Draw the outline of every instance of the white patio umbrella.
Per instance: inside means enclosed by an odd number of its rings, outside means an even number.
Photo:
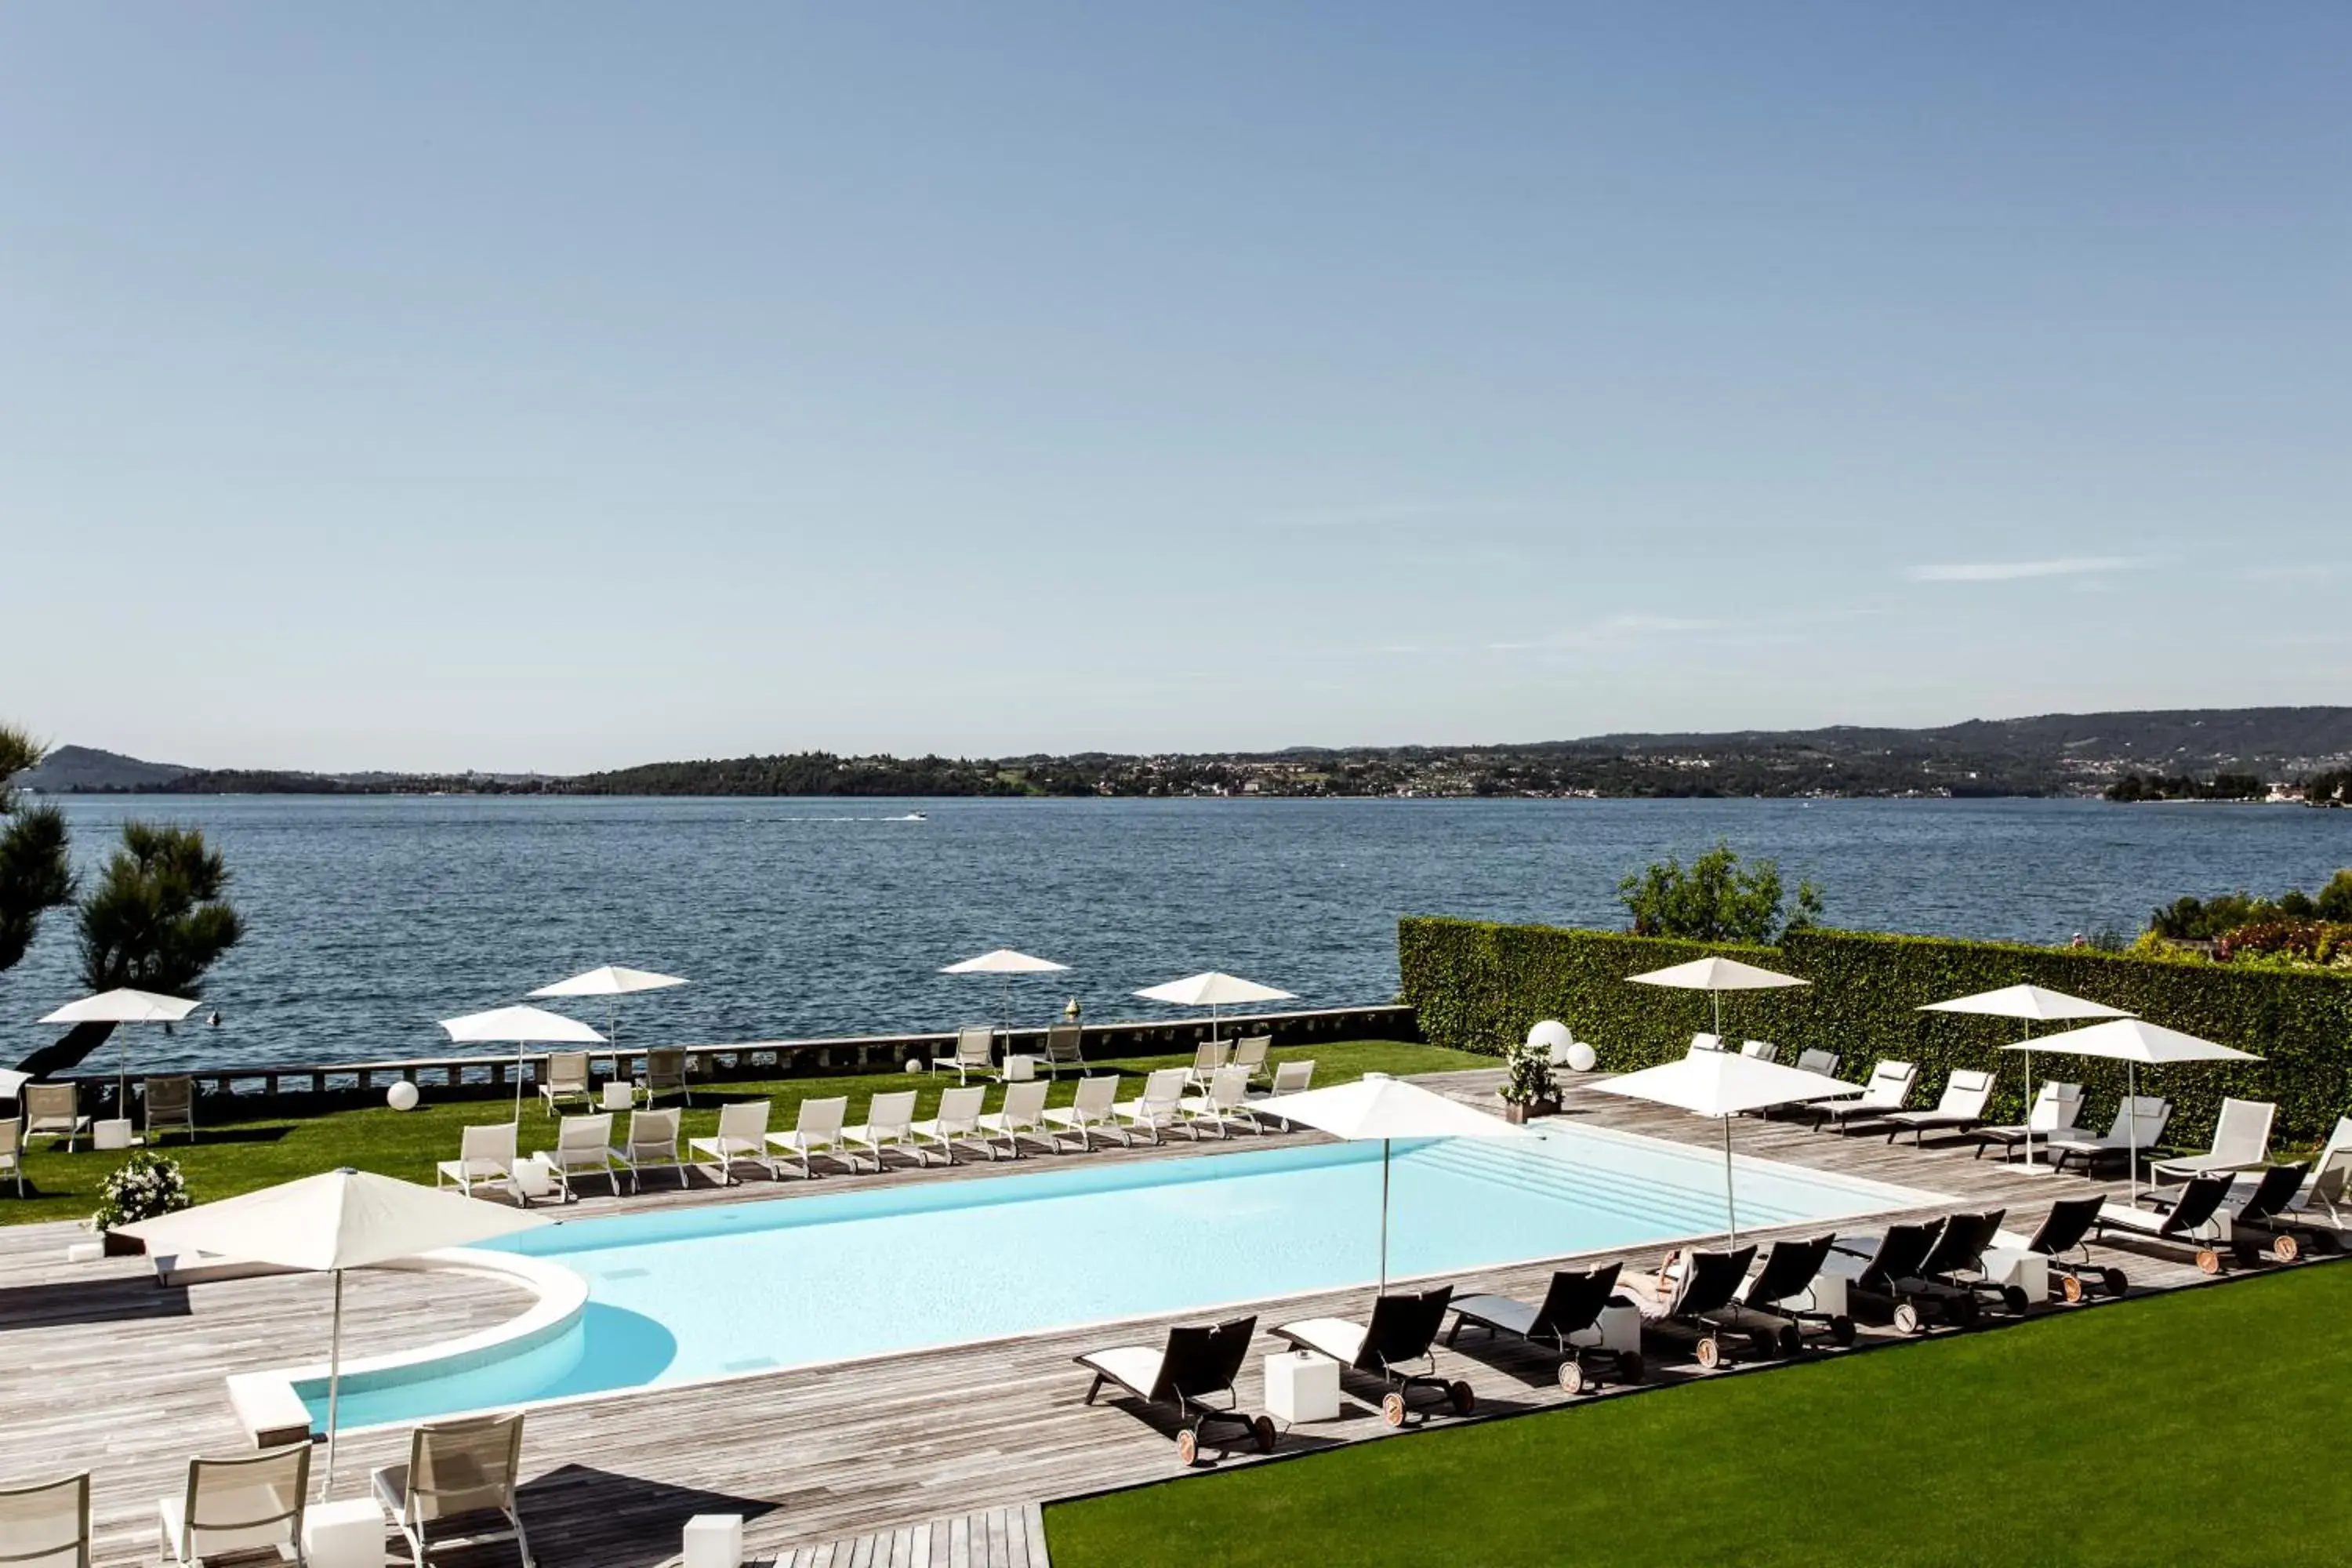
[[[1811,982],[1725,958],[1711,957],[1627,977],[1630,983],[1709,992],[1712,999],[1715,1033],[1719,1037],[1722,1030],[1720,999],[1722,992],[1782,988],[1809,985]]]
[[[602,996],[607,1000],[607,1041],[618,1049],[618,997],[687,984],[685,978],[617,965],[604,965],[545,986],[528,994],[536,998]]]
[[[1322,1131],[1349,1142],[1379,1139],[1382,1144],[1382,1178],[1380,1241],[1380,1289],[1385,1290],[1387,1260],[1391,1141],[1447,1137],[1520,1138],[1537,1136],[1528,1130],[1383,1073],[1370,1072],[1349,1084],[1271,1098],[1256,1102],[1255,1111]]]
[[[2014,1047],[2024,1051],[2026,1105],[2023,1166],[2027,1173],[2039,1173],[2050,1168],[2034,1164],[2031,1121],[2034,1100],[2031,1055],[2031,1023],[2038,1021],[2133,1016],[2125,1010],[2027,984],[2022,984],[1920,1006],[1918,1010],[2009,1017],[2026,1021],[2026,1037]]]
[[[1295,999],[1296,994],[1220,972],[1207,972],[1134,992],[1137,997],[1187,1006],[1208,1006],[1212,1012],[1212,1043],[1218,1037],[1218,1010],[1223,1005]]]
[[[528,1212],[345,1168],[118,1227],[147,1243],[151,1251],[196,1252],[307,1271],[333,1273],[334,1289],[329,1384],[326,1477],[320,1496],[331,1489],[334,1472],[343,1272],[535,1228],[549,1222]]]
[[[604,1044],[604,1037],[589,1026],[569,1016],[537,1007],[515,1005],[439,1021],[451,1041],[458,1043],[515,1043],[517,1050],[515,1117],[520,1123],[524,1046],[530,1044]]]
[[[1009,949],[1002,948],[944,967],[940,973],[946,974],[996,974],[1001,980],[1003,1026],[1009,1036],[1011,1028],[1010,987],[1012,976],[1018,974],[1066,972],[1070,966]]]
[[[176,1023],[183,1020],[199,1005],[195,1001],[130,988],[117,988],[89,996],[58,1008],[38,1021],[45,1024],[110,1023],[118,1026],[118,1082],[117,1116],[127,1120],[131,1115],[127,1091],[128,1035],[119,1026],[127,1024]]]
[[[1738,1241],[1733,1153],[1733,1120],[1742,1112],[1855,1094],[1860,1086],[1830,1077],[1731,1052],[1700,1051],[1669,1063],[1592,1084],[1599,1091],[1674,1106],[1723,1122],[1727,1232],[1732,1244]]]
[[[2136,1096],[2136,1073],[2138,1065],[2159,1066],[2193,1061],[2262,1060],[2258,1056],[2127,1016],[2004,1048],[2016,1050],[2030,1049],[2126,1062],[2127,1097]],[[2137,1118],[2126,1116],[2132,1197],[2136,1200],[2137,1190]]]

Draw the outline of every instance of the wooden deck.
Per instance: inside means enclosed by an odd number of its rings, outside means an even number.
[[[684,1521],[697,1512],[742,1512],[754,1557],[803,1568],[952,1564],[959,1568],[1022,1568],[1045,1562],[1037,1502],[1175,1475],[1170,1432],[1107,1402],[1089,1408],[1072,1356],[1102,1342],[1101,1332],[1045,1335],[691,1387],[623,1394],[532,1412],[526,1437],[524,1511],[539,1559],[550,1568],[655,1568],[676,1558]],[[152,1562],[154,1500],[178,1485],[188,1454],[236,1451],[243,1441],[221,1387],[225,1375],[314,1360],[324,1352],[329,1284],[320,1277],[284,1276],[161,1289],[142,1259],[67,1265],[72,1226],[0,1227],[0,1479],[94,1470],[101,1564]],[[2017,1226],[2035,1224],[2052,1197],[2091,1190],[2080,1178],[2026,1177],[1958,1144],[1891,1147],[1867,1132],[1847,1137],[1752,1120],[1739,1123],[1739,1152],[1948,1195],[1934,1208],[2007,1205]],[[425,1345],[504,1320],[523,1305],[518,1290],[479,1279],[385,1273],[349,1280],[348,1354]],[[1475,1388],[1483,1415],[1563,1404],[1546,1361],[1478,1346],[1475,1355],[1441,1352],[1442,1369]],[[1574,1089],[1566,1112],[1593,1124],[1686,1142],[1712,1143],[1716,1123]],[[1289,1434],[1286,1453],[1384,1436],[1364,1389],[1352,1384],[1339,1421]],[[404,1435],[381,1431],[342,1442],[336,1495],[360,1495],[369,1468],[400,1457]],[[761,1180],[741,1188],[585,1201],[574,1212],[771,1196],[778,1188]],[[2186,1261],[2139,1251],[2115,1254],[2140,1291],[2197,1282]],[[1097,1152],[1090,1160],[1152,1160],[1306,1139],[1300,1136]],[[1436,1075],[1421,1081],[1491,1110],[1497,1072]],[[1550,1262],[1476,1275],[1478,1288],[1539,1294]],[[1362,1310],[1360,1290],[1265,1303],[1286,1316]],[[856,1178],[857,1183],[986,1179],[988,1163]],[[512,1563],[511,1547],[449,1553],[449,1564]],[[1671,1364],[1653,1372],[1654,1384],[1707,1374]],[[1255,1354],[1240,1387],[1245,1405],[1259,1399]],[[1157,1324],[1119,1330],[1137,1343],[1158,1338]],[[813,1191],[845,1191],[848,1181],[824,1180]]]

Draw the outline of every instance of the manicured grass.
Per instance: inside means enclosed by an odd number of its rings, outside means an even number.
[[[1421,1563],[1540,1564],[1615,1562],[1646,1564],[2336,1563],[2344,1561],[2352,1479],[2337,1439],[2352,1370],[2352,1265],[2326,1264],[2210,1288],[2061,1314],[2015,1328],[1944,1339],[1477,1426],[1448,1427],[1055,1507],[1045,1515],[1055,1568]]]
[[[510,1100],[466,1100],[434,1105],[429,1087],[425,1106],[405,1114],[381,1108],[313,1115],[213,1123],[221,1111],[214,1100],[199,1102],[200,1134],[193,1146],[177,1134],[167,1134],[160,1147],[180,1161],[197,1202],[214,1200],[346,1164],[431,1184],[436,1161],[457,1157],[463,1125],[507,1121],[513,1115]],[[859,1121],[867,1095],[908,1087],[919,1088],[918,1116],[932,1115],[940,1091],[955,1083],[952,1074],[874,1075],[713,1085],[685,1115],[686,1137],[715,1132],[719,1103],[765,1095],[775,1103],[771,1127],[790,1128],[803,1099],[845,1093],[851,1098],[851,1121]],[[123,1157],[80,1149],[70,1155],[43,1138],[26,1160],[28,1196],[16,1199],[12,1183],[0,1179],[0,1224],[86,1217],[95,1207],[100,1184]],[[1375,1070],[1403,1074],[1494,1066],[1493,1058],[1405,1042],[1352,1040],[1274,1051],[1272,1060],[1314,1059],[1318,1088],[1341,1083]],[[520,1142],[524,1152],[554,1145],[555,1125],[527,1089]],[[1126,1058],[1096,1065],[1138,1079],[1153,1068],[1190,1064],[1190,1052],[1179,1057]],[[1066,1104],[1075,1092],[1075,1077],[1065,1074],[1047,1097],[1049,1105]],[[995,1109],[1002,1091],[991,1091],[988,1107]]]

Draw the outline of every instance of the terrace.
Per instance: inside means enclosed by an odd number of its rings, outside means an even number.
[[[753,1555],[798,1563],[1029,1563],[1044,1562],[1042,1503],[1167,1479],[1177,1472],[1168,1433],[1114,1406],[1081,1404],[1087,1380],[1070,1358],[1107,1342],[1098,1331],[1040,1334],[696,1385],[620,1393],[534,1408],[525,1438],[526,1511],[539,1560],[548,1564],[658,1564],[674,1556],[685,1518],[698,1511],[742,1512]],[[190,1453],[236,1451],[246,1441],[223,1394],[223,1377],[309,1359],[317,1350],[329,1284],[314,1277],[244,1278],[163,1289],[142,1259],[67,1265],[68,1226],[41,1223],[0,1230],[0,1315],[16,1368],[0,1427],[0,1476],[26,1477],[87,1466],[95,1471],[100,1563],[151,1560],[154,1499],[175,1488]],[[1938,1193],[1948,1207],[2001,1205],[2035,1218],[2053,1195],[2088,1190],[1971,1159],[1969,1144],[1889,1147],[1875,1136],[1836,1137],[1779,1121],[1742,1123],[1742,1153]],[[528,1305],[522,1291],[469,1277],[385,1272],[351,1276],[346,1353],[361,1356],[440,1342],[506,1321]],[[1475,1356],[1440,1352],[1442,1370],[1475,1388],[1481,1419],[1567,1404],[1540,1357],[1518,1359],[1480,1344]],[[1566,1113],[1590,1124],[1711,1147],[1716,1123],[1574,1089]],[[1318,1058],[1318,1083],[1462,1059],[1424,1047],[1324,1044],[1298,1054]],[[805,1189],[792,1182],[583,1200],[582,1214],[841,1191],[851,1184],[829,1179]],[[1344,1402],[1341,1420],[1294,1429],[1278,1453],[1341,1447],[1386,1436],[1377,1413],[1358,1395]],[[339,1494],[352,1495],[369,1467],[404,1457],[404,1430],[348,1433],[341,1445]],[[415,1139],[417,1122],[365,1111],[323,1120],[360,1158],[380,1134]],[[2137,1295],[2200,1281],[2188,1262],[2120,1252]],[[1478,1068],[1423,1074],[1423,1085],[1490,1110],[1499,1073]],[[1262,1303],[1263,1321],[1362,1309],[1361,1289]],[[1057,1158],[1097,1162],[1213,1158],[1228,1146],[1177,1142]],[[1538,1295],[1554,1262],[1478,1273],[1478,1288]],[[984,1165],[856,1176],[857,1186],[989,1179]],[[403,1175],[419,1156],[453,1146],[455,1120],[443,1120],[431,1150],[403,1148],[379,1164]],[[1727,1375],[1654,1363],[1651,1386]],[[1245,1405],[1257,1401],[1257,1360],[1271,1342],[1255,1346],[1239,1388]],[[450,1563],[511,1563],[511,1547],[487,1547]],[[1115,1330],[1120,1342],[1156,1340],[1165,1321]],[[1314,1140],[1300,1133],[1234,1141],[1243,1149]],[[1261,1462],[1237,1454],[1203,1468],[1237,1469]]]

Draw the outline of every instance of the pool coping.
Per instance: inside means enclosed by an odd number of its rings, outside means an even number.
[[[551,1258],[466,1247],[446,1249],[384,1267],[492,1274],[533,1289],[540,1299],[526,1311],[503,1324],[458,1338],[355,1361],[342,1367],[342,1378],[434,1365],[446,1372],[527,1349],[569,1329],[585,1309],[590,1288],[588,1279]],[[499,1412],[557,1408],[824,1369],[848,1368],[958,1349],[984,1348],[1194,1314],[1228,1314],[1336,1292],[1378,1289],[1379,1280],[1363,1279],[1274,1297],[1252,1297],[1020,1330],[1016,1332],[713,1373],[667,1383],[644,1383],[532,1400],[507,1401],[386,1421],[338,1426],[339,1432],[354,1435]],[[1885,1214],[1958,1201],[1952,1195],[1734,1152],[1733,1166],[1766,1169],[1842,1188],[1884,1204],[1823,1224],[1836,1226]],[[296,1385],[327,1379],[329,1368],[323,1363],[228,1376],[231,1403],[258,1442],[264,1429],[247,1413],[259,1411],[285,1423],[298,1412],[308,1431],[309,1412]],[[1696,1146],[1563,1117],[1561,1130],[1648,1150],[1666,1149],[1688,1157]],[[1550,1252],[1420,1274],[1390,1276],[1390,1287],[1456,1278],[1476,1271],[1529,1268],[1579,1253]],[[1713,1229],[1626,1243],[1624,1251],[1672,1249],[1713,1238],[1723,1233]],[[1183,1160],[1249,1152],[1245,1146],[1187,1152]],[[796,1201],[808,1194],[783,1192],[766,1201]],[[983,1181],[1024,1173],[1010,1170],[972,1178]]]

